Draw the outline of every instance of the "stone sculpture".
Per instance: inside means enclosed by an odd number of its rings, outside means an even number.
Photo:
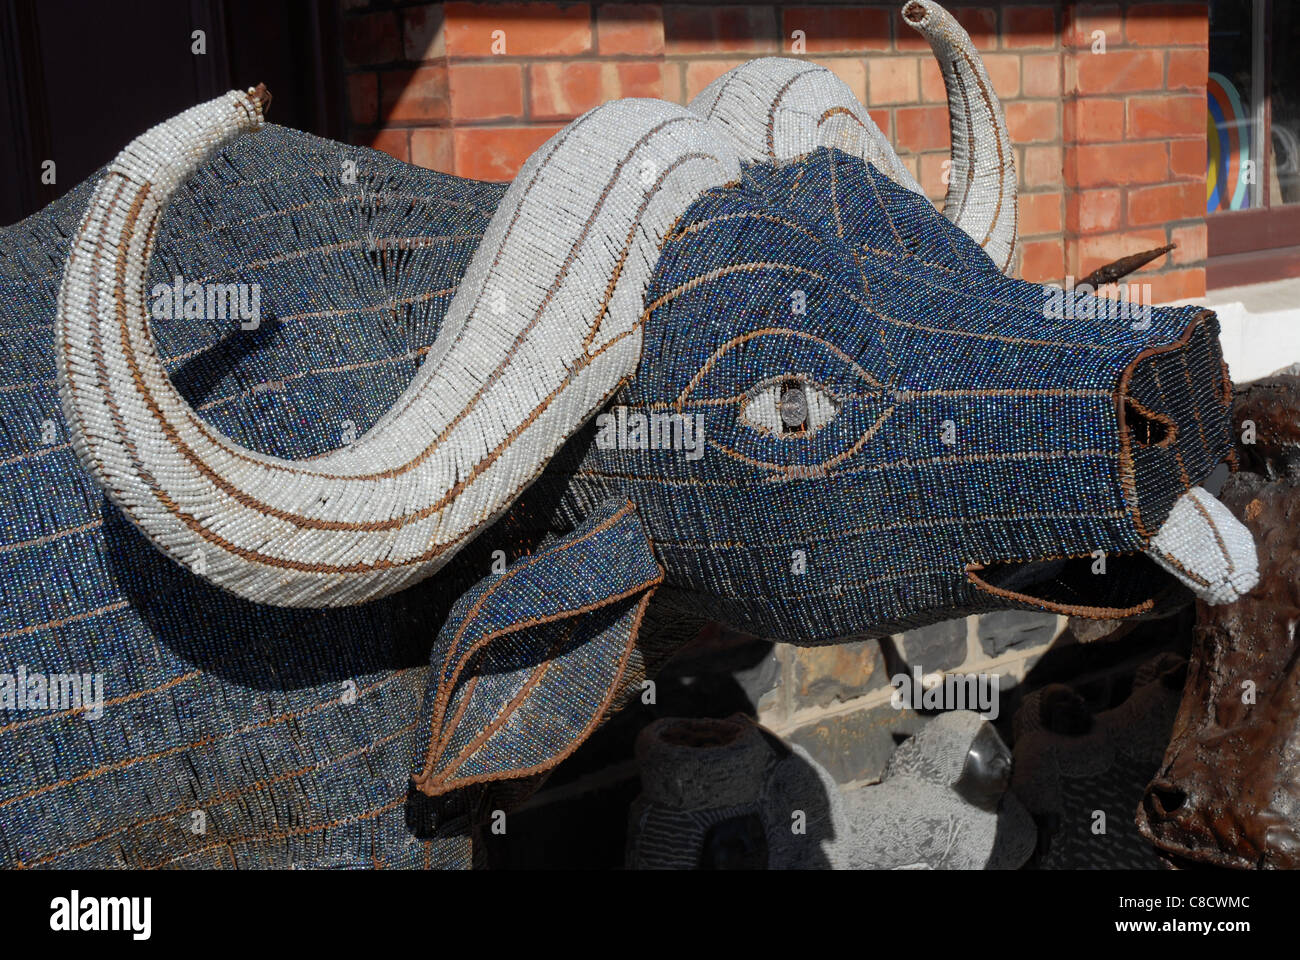
[[[786,743],[741,714],[725,720],[662,718],[642,730],[636,746],[643,790],[630,811],[627,866],[636,869],[824,869],[835,865],[846,828],[839,786],[802,748]]]
[[[1244,441],[1236,446],[1243,470],[1227,479],[1221,499],[1248,526],[1261,545],[1260,585],[1248,596],[1225,608],[1200,605],[1187,683],[1164,758],[1136,814],[1141,832],[1175,863],[1205,863],[1234,868],[1300,868],[1300,644],[1296,631],[1300,604],[1300,376],[1286,375],[1263,379],[1239,389],[1234,418]]]
[[[1038,840],[1032,865],[1039,869],[1152,869],[1161,866],[1158,857],[1133,824],[1133,812],[1166,747],[1187,672],[1186,660],[1168,652],[1142,665],[1135,674],[1132,692],[1121,705],[1094,713],[1081,696],[1064,684],[1051,684],[1030,694],[1015,715],[1014,766],[1010,790],[1035,819]]]
[[[1006,790],[1012,774],[1012,755],[989,721],[970,711],[952,711],[939,714],[897,748],[880,784],[848,792],[844,798],[845,818],[851,828],[842,846],[841,866],[852,869],[1015,869],[1022,865],[1034,851],[1035,837],[1032,820],[1017,798]]]

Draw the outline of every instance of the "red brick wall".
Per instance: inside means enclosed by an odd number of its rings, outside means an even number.
[[[808,58],[832,68],[863,101],[932,198],[941,203],[949,139],[946,99],[939,71],[925,43],[900,19],[901,4],[765,5],[407,2],[391,0],[341,0],[352,139],[414,163],[468,177],[508,180],[527,156],[564,123],[602,101],[623,96],[653,96],[684,104],[715,77],[752,56],[792,52],[792,35],[802,30]],[[1173,240],[1180,248],[1144,269],[1156,301],[1203,294],[1206,250],[1204,210],[1207,13],[1205,3],[1067,3],[948,4],[979,47],[1003,104],[1017,155],[1020,184],[1021,274],[1030,280],[1059,282],[1068,273],[1079,277],[1106,261]],[[1094,53],[1096,30],[1104,35],[1105,53]]]
[[[1156,300],[1199,296],[1205,292],[1206,81],[1208,68],[1207,3],[1068,4],[1064,35],[1064,180],[1067,198],[1065,269],[1078,277],[1119,256],[1175,241],[1179,248],[1149,267]],[[1105,33],[1106,53],[1093,53],[1096,31]]]

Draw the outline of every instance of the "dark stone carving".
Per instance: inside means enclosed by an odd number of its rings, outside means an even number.
[[[1242,868],[1300,868],[1300,640],[1295,633],[1300,617],[1300,377],[1282,375],[1239,389],[1234,420],[1239,430],[1247,419],[1255,424],[1255,442],[1237,445],[1242,470],[1224,485],[1221,500],[1253,530],[1259,548],[1260,584],[1246,597],[1229,606],[1210,607],[1198,603],[1198,621],[1186,687],[1163,764],[1147,790],[1136,817],[1140,831],[1171,859]]]
[[[979,620],[978,637],[982,649],[988,656],[997,657],[1011,649],[1041,644],[1051,640],[1056,632],[1055,618],[1043,613],[1027,611],[999,611],[983,615]]]
[[[1014,717],[1014,765],[1011,790],[1033,816],[1039,840],[1031,867],[1037,869],[1153,869],[1161,862],[1133,825],[1132,812],[1141,800],[1143,786],[1158,768],[1179,703],[1187,664],[1177,655],[1167,651],[1145,662],[1136,672],[1131,693],[1120,705],[1095,713],[1078,691],[1062,683],[1048,684],[1028,696]]]
[[[955,619],[908,631],[904,635],[904,652],[909,666],[919,666],[927,673],[942,670],[953,669],[965,661],[967,653],[966,624],[964,619]]]
[[[742,714],[727,718],[660,718],[642,730],[636,745],[643,792],[630,806],[627,866],[638,869],[824,869],[832,866],[833,841],[845,828],[839,792],[829,775],[799,748],[788,745]],[[803,829],[791,829],[796,818]]]

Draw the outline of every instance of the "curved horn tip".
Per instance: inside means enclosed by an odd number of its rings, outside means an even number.
[[[903,17],[912,25],[919,26],[923,24],[929,15],[929,11],[924,4],[915,0],[910,0],[904,6],[902,10]]]
[[[941,68],[948,99],[952,142],[952,169],[943,214],[982,248],[1004,274],[1010,271],[1016,253],[1018,229],[1014,152],[998,97],[981,58],[966,30],[945,8],[931,0],[908,0],[901,12],[908,25],[926,38]]]
[[[271,93],[264,83],[259,83],[254,87],[250,87],[246,93],[257,102],[262,112],[265,113],[269,108],[273,99]]]

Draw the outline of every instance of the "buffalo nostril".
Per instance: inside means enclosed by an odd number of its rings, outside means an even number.
[[[1146,447],[1155,446],[1164,447],[1173,443],[1177,436],[1177,425],[1172,419],[1165,415],[1152,412],[1130,397],[1124,397],[1125,422],[1130,436],[1138,446]]]
[[[1157,815],[1164,817],[1174,814],[1187,803],[1187,793],[1179,788],[1167,785],[1153,785],[1149,791],[1149,795],[1153,802]]]

